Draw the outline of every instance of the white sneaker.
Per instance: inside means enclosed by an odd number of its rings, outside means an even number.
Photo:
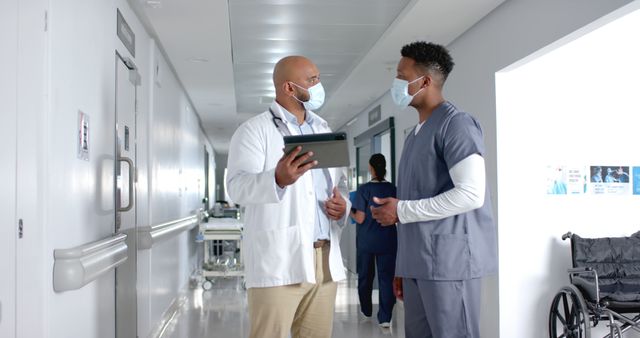
[[[390,322],[383,322],[378,325],[382,328],[390,328],[391,325]]]
[[[369,322],[373,321],[372,320],[372,316],[367,316],[362,313],[359,314],[361,315],[360,322],[364,323]]]

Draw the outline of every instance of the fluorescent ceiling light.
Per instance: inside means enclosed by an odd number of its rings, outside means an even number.
[[[188,60],[188,61],[196,63],[206,63],[210,61],[209,59],[201,57],[193,57],[189,59]]]

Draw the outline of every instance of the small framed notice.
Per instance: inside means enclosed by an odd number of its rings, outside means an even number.
[[[89,161],[90,139],[90,133],[89,116],[81,111],[78,111],[78,115],[77,146],[77,157],[82,160]]]

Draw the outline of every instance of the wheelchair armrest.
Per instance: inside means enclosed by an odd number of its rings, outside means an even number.
[[[581,267],[577,268],[571,268],[567,270],[569,274],[590,274],[595,271],[593,268],[589,267]],[[596,274],[597,276],[597,273]]]
[[[597,271],[594,269],[590,267],[582,267],[578,268],[571,268],[566,271],[569,273],[570,280],[573,285],[573,277],[579,275],[593,275],[595,279],[596,297],[598,302],[600,301],[599,284]]]

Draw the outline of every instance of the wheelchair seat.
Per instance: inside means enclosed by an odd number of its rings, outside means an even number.
[[[574,234],[571,237],[572,264],[574,268],[590,268],[596,271],[598,276],[599,299],[597,299],[597,290],[594,275],[586,274],[573,276],[572,283],[584,292],[586,302],[596,303],[606,301],[612,309],[618,309],[622,312],[640,312],[640,231],[629,237],[601,238],[583,238]]]

